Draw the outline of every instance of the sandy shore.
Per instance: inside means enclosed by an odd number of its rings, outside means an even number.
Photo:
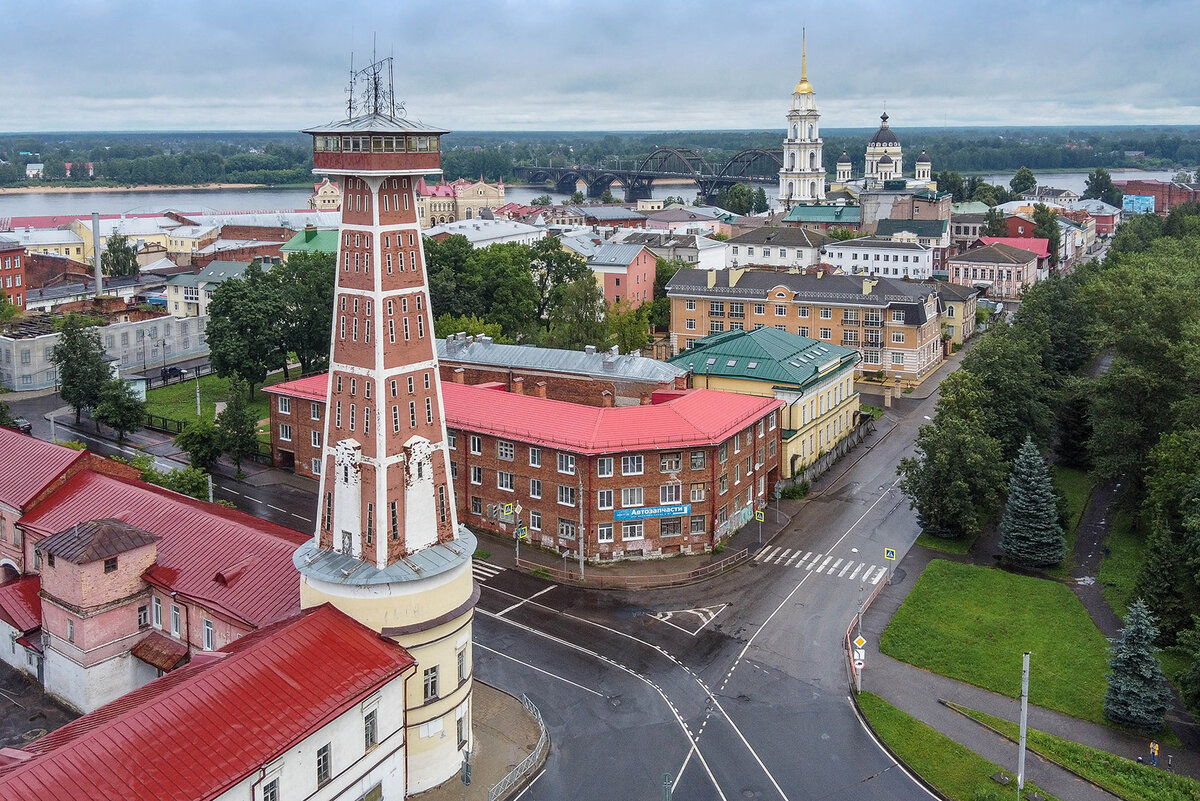
[[[74,186],[70,187],[40,186],[0,188],[0,194],[45,194],[91,192],[160,192],[183,191],[224,190],[236,190],[265,188],[265,185],[241,183],[213,183],[194,185],[150,185],[128,186]]]

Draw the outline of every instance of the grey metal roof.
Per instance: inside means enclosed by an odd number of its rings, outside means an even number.
[[[825,246],[826,250],[838,248],[844,248],[849,249],[860,248],[897,249],[901,250],[930,251],[931,247],[919,243],[898,241],[883,237],[863,237],[854,239],[831,242]]]
[[[573,213],[587,218],[591,218],[602,221],[607,220],[645,219],[646,215],[639,212],[622,207],[604,206],[568,206],[567,209]]]
[[[666,383],[684,374],[681,369],[660,361],[635,355],[615,355],[610,351],[587,352],[583,350],[571,350],[497,344],[485,338],[449,337],[437,340],[437,357],[440,361],[508,368],[566,373],[604,378]]]
[[[604,243],[588,259],[588,265],[604,266],[609,265],[625,267],[631,263],[645,247],[640,244],[624,244]]]
[[[477,547],[477,539],[469,529],[460,524],[457,538],[451,542],[436,544],[422,549],[381,570],[369,563],[341,553],[323,550],[310,538],[293,553],[293,563],[299,572],[309,578],[329,583],[357,586],[391,584],[425,579],[442,574],[470,560]]]
[[[303,130],[307,134],[349,133],[412,134],[444,134],[450,132],[444,129],[427,125],[416,119],[405,117],[395,117],[383,114],[370,114],[350,119],[345,119]]]
[[[727,240],[727,244],[732,245],[746,244],[751,245],[769,245],[799,247],[820,247],[832,242],[833,238],[823,233],[804,228],[775,226],[762,226]]]

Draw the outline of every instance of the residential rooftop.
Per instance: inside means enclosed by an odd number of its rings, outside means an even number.
[[[695,341],[691,348],[670,359],[670,363],[690,369],[696,376],[714,376],[762,381],[786,388],[805,388],[840,368],[855,366],[861,359],[861,355],[853,349],[804,337],[769,327],[752,330],[733,330],[711,335]]]

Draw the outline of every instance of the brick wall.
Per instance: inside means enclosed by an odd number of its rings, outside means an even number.
[[[232,240],[253,240],[285,243],[295,235],[296,231],[285,227],[276,227],[237,225],[223,225],[220,230],[220,238]]]
[[[296,474],[312,478],[320,477],[313,469],[314,459],[319,464],[323,454],[323,447],[313,445],[313,433],[317,435],[317,442],[321,444],[324,430],[324,401],[315,402],[317,418],[313,418],[314,402],[304,398],[288,398],[288,412],[280,411],[280,396],[271,395],[270,410],[272,461],[275,466],[292,469]],[[281,438],[282,425],[291,427],[291,441],[286,441]]]
[[[655,383],[651,382],[617,381],[563,374],[474,365],[442,359],[439,363],[441,380],[472,385],[493,382],[504,384],[510,392],[533,395],[541,393],[540,385],[544,385],[544,396],[551,399],[593,406],[630,405],[649,403],[651,395],[656,391],[685,388],[686,378],[682,376],[674,382]]]

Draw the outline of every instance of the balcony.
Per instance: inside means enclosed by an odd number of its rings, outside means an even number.
[[[859,319],[842,319],[842,327],[855,327],[859,326]]]
[[[883,327],[883,322],[880,320],[863,320],[863,327],[868,328],[874,328],[878,329]]]

